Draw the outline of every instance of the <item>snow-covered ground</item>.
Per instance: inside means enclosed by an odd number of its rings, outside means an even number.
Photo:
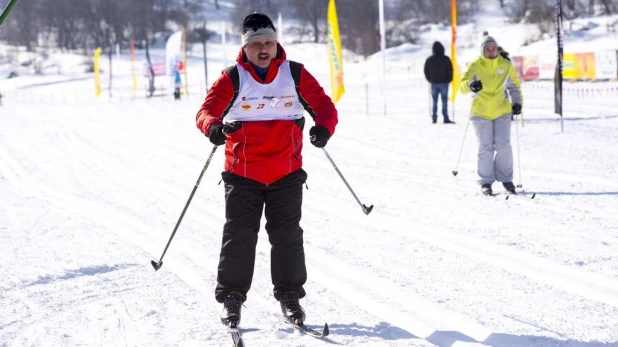
[[[553,112],[553,84],[541,82],[524,84],[524,124],[512,129],[517,183],[525,194],[505,200],[503,194],[491,199],[480,195],[476,180],[476,141],[466,116],[469,99],[460,95],[455,105],[455,125],[430,124],[427,85],[416,69],[400,67],[406,56],[419,65],[430,49],[406,46],[393,50],[388,59],[387,112],[384,116],[379,84],[381,57],[344,65],[346,93],[339,103],[340,125],[326,148],[364,205],[375,205],[373,212],[366,217],[323,153],[306,141],[304,156],[309,177],[304,199],[303,223],[309,279],[303,301],[312,328],[328,322],[332,334],[322,341],[297,333],[273,317],[279,308],[271,293],[268,238],[261,230],[253,285],[243,311],[242,332],[247,346],[543,346],[618,347],[618,214],[618,83],[566,84],[564,123]],[[176,102],[159,97],[145,100],[141,78],[139,95],[131,97],[130,64],[126,55],[114,64],[113,98],[107,97],[107,72],[102,74],[104,96],[93,99],[93,75],[84,73],[79,59],[58,58],[63,64],[62,72],[0,80],[4,106],[0,108],[0,334],[0,346],[231,346],[231,340],[218,318],[221,308],[213,296],[224,215],[223,187],[219,184],[223,161],[223,151],[216,152],[159,270],[155,273],[149,261],[158,260],[212,147],[196,128],[194,118],[203,98],[203,64],[199,56],[189,59],[190,95]],[[289,58],[305,63],[329,91],[327,53],[324,45],[285,45]],[[220,45],[209,45],[209,83],[215,80],[224,63]],[[228,60],[233,60],[237,47],[229,47]],[[463,142],[461,164],[455,165]]]

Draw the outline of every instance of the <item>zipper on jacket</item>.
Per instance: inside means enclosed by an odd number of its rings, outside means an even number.
[[[233,149],[234,157],[232,163],[232,168],[234,168],[238,162],[239,161],[239,157],[237,153],[239,149],[239,147],[243,145],[242,143],[238,143]]]
[[[298,162],[300,162],[300,159],[298,155],[297,156],[298,148],[298,140],[296,139],[294,139],[294,151],[293,149],[292,154],[297,161]]]

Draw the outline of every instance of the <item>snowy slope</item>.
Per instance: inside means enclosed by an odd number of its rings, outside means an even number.
[[[562,346],[597,347],[618,346],[618,181],[618,87],[617,83],[571,84],[566,87],[564,127],[553,113],[552,84],[527,82],[524,87],[524,124],[512,130],[517,182],[527,194],[509,199],[481,197],[476,182],[476,140],[465,119],[469,98],[457,97],[455,125],[429,124],[427,85],[414,70],[401,68],[401,61],[425,58],[415,46],[405,46],[390,52],[387,82],[387,115],[382,115],[379,56],[356,64],[346,60],[346,93],[338,105],[341,121],[327,149],[363,203],[376,208],[366,217],[323,154],[306,141],[304,155],[309,190],[305,190],[303,221],[308,272],[307,297],[302,301],[312,328],[328,322],[332,333],[324,342],[295,332],[272,316],[279,308],[271,293],[268,240],[264,231],[260,233],[253,286],[243,311],[242,332],[248,346],[500,346]],[[190,95],[178,103],[161,98],[145,99],[142,91],[131,98],[130,64],[126,55],[114,67],[113,98],[107,98],[107,75],[103,74],[103,97],[94,100],[92,75],[83,73],[77,62],[66,60],[64,73],[0,80],[4,106],[0,111],[0,346],[231,346],[231,340],[218,318],[221,308],[213,296],[224,215],[223,188],[219,184],[224,154],[217,150],[161,267],[155,274],[149,262],[159,258],[212,147],[195,127],[194,117],[202,101],[203,70],[199,55],[188,60]],[[285,45],[289,58],[303,62],[329,92],[327,54],[324,45]],[[209,45],[209,77],[213,82],[223,65],[221,48]],[[228,59],[234,59],[236,47],[229,47]],[[463,142],[461,164],[455,166]]]

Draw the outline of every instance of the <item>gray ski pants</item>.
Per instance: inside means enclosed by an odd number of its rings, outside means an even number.
[[[479,145],[478,152],[478,166],[479,184],[491,184],[496,180],[502,182],[513,182],[513,159],[512,148],[510,143],[511,115],[508,114],[493,120],[490,120],[472,115],[471,120],[474,126]]]

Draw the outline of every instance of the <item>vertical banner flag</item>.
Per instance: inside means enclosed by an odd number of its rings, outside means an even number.
[[[556,26],[557,48],[557,60],[555,77],[554,81],[555,85],[555,113],[560,115],[562,118],[562,94],[563,72],[563,42],[562,33],[563,29],[561,0],[556,0],[555,10],[556,20]]]
[[[456,53],[457,19],[457,15],[456,0],[451,0],[451,56],[451,60],[453,68],[452,91],[451,98],[451,102],[455,103],[456,96],[458,91],[458,87],[460,78],[460,73],[456,57]]]
[[[188,76],[186,62],[186,29],[183,28],[182,41],[182,69],[184,73],[184,95],[187,96],[188,94]]]
[[[386,36],[385,32],[384,7],[384,0],[379,0],[378,6],[379,23],[380,44],[380,48],[382,60],[381,87],[381,92],[383,111],[382,115],[386,117],[387,111],[386,86]]]
[[[95,80],[95,97],[99,97],[101,94],[100,72],[100,62],[101,48],[99,47],[95,50],[94,59],[94,65],[93,69]]]
[[[134,97],[136,96],[137,88],[137,79],[135,69],[135,41],[131,39],[130,51],[131,49],[131,60],[132,80],[132,93]]]
[[[341,47],[337,14],[335,4],[335,0],[330,0],[329,3],[327,15],[328,29],[328,45],[330,61],[331,82],[332,88],[332,99],[335,104],[345,92],[343,77],[343,67]]]
[[[168,39],[166,43],[166,72],[168,79],[168,83],[167,94],[170,98],[172,96],[176,85],[176,76],[180,74],[180,67],[182,67],[181,61],[182,39],[182,31],[177,31],[171,35]]]

